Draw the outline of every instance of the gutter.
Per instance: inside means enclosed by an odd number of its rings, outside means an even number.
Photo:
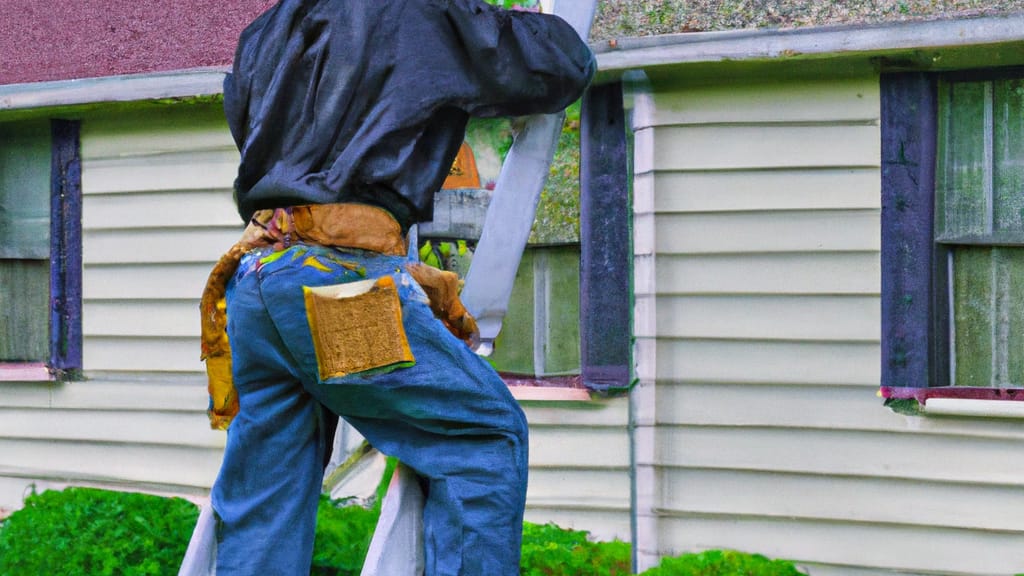
[[[1003,16],[846,26],[813,27],[790,29],[760,29],[672,34],[639,38],[623,38],[592,44],[603,80],[609,75],[616,77],[629,70],[668,65],[746,61],[809,59],[842,56],[869,56],[903,51],[942,50],[1024,41],[1024,13]]]
[[[219,96],[222,92],[223,80],[229,68],[219,67],[188,70],[46,82],[0,85],[0,112],[41,108],[73,106],[90,104],[212,96]]]

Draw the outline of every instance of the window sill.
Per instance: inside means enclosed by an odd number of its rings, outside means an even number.
[[[886,399],[886,405],[899,412],[929,416],[952,416],[994,418],[1017,418],[1024,419],[1024,389],[973,388],[959,387],[915,388],[904,388],[882,387],[879,394]],[[906,403],[916,403],[916,407],[907,410]]]
[[[922,411],[926,415],[979,417],[992,418],[1024,418],[1024,402],[1000,400],[986,400],[943,398],[933,398],[922,407]]]
[[[553,402],[572,402],[581,401],[588,402],[592,400],[589,391],[583,387],[579,376],[532,377],[501,373],[500,375],[517,401],[524,402],[544,401]]]
[[[0,382],[49,382],[54,380],[53,374],[45,364],[41,363],[0,363]]]
[[[534,386],[509,386],[510,391],[515,399],[520,402],[527,401],[553,401],[557,402],[576,401],[592,401],[588,391],[583,389],[542,387]]]

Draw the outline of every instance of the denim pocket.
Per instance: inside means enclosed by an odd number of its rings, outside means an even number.
[[[390,275],[375,279],[334,285],[303,288],[305,307],[315,353],[320,381],[355,374],[380,373],[411,366],[415,363],[403,325],[402,307],[394,280]]]

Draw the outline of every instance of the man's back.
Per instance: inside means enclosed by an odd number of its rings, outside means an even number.
[[[478,0],[402,0],[375,2],[360,0],[284,0],[247,28],[240,41],[233,72],[225,83],[225,107],[230,126],[243,155],[235,191],[240,213],[246,220],[255,210],[286,205],[354,201],[382,207],[392,213],[403,227],[431,218],[433,193],[439,188],[463,138],[467,117],[523,114],[561,110],[579,95],[595,70],[591,53],[566,23],[548,15],[500,11]]]

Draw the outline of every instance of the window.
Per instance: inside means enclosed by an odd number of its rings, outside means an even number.
[[[49,239],[50,135],[47,123],[31,122],[0,127],[0,274],[0,329],[0,362],[45,362],[48,358],[48,341]]]
[[[947,254],[950,337],[950,385],[981,386],[1009,388],[1024,386],[1024,188],[1024,79],[963,80],[948,79],[939,82],[936,202],[936,238]]]
[[[80,319],[80,167],[77,123],[61,121],[25,121],[0,124],[0,380],[34,380],[66,375],[81,368]]]
[[[948,396],[996,399],[1017,397],[1013,389],[1024,388],[1024,73],[999,71],[987,74],[902,74],[882,75],[882,248],[883,386],[893,388],[944,388]]]
[[[631,347],[629,150],[620,82],[590,87],[579,108],[570,108],[530,239],[533,244],[524,254],[503,323],[491,361],[513,386],[543,382],[542,387],[583,387],[602,394],[625,391],[631,384]],[[433,223],[418,227],[421,260],[462,273],[467,269],[473,246],[480,236],[489,205],[490,193],[473,187],[492,188],[513,135],[507,121],[471,122],[465,143],[449,180],[452,189],[437,196]],[[463,179],[464,166],[478,167],[479,178]],[[470,241],[467,258],[460,256],[466,245],[458,248],[457,240]],[[574,223],[577,204],[579,219],[578,248]]]

